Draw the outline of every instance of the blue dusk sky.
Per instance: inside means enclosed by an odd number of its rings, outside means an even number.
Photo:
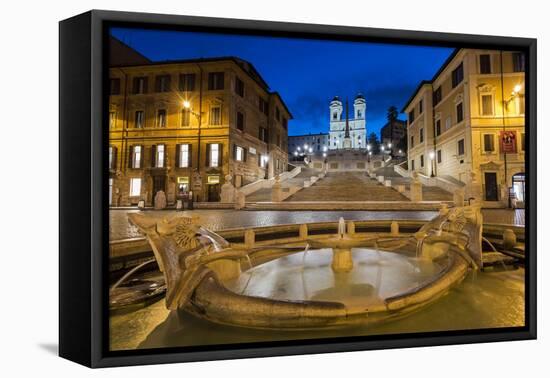
[[[452,48],[401,45],[358,42],[351,42],[236,35],[117,28],[111,30],[111,34],[154,61],[230,56],[236,56],[252,63],[273,91],[279,92],[295,118],[289,122],[289,135],[328,132],[329,122],[329,102],[336,95],[343,99],[349,97],[351,114],[353,110],[351,105],[356,94],[360,92],[365,96],[367,103],[367,133],[376,132],[379,136],[380,128],[386,123],[386,110],[394,104],[400,111],[421,80],[430,79],[452,52]],[[399,118],[406,119],[402,113]]]

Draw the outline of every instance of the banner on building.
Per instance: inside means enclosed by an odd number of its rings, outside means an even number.
[[[517,141],[516,132],[514,131],[501,131],[500,134],[500,152],[503,153],[516,153],[517,151]]]

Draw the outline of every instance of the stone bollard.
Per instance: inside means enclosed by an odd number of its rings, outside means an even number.
[[[377,177],[375,173],[370,173],[369,176],[374,179]]]
[[[311,186],[311,181],[307,180],[305,181],[304,182],[304,188],[307,188]]]
[[[232,176],[230,175],[226,175],[225,178],[225,182],[221,187],[221,191],[220,202],[225,203],[231,203],[235,202],[236,189],[235,188],[231,181],[232,181]]]
[[[392,180],[385,180],[384,182],[384,186],[389,187],[391,187],[392,186],[391,181]]]
[[[422,191],[422,185],[421,183],[417,181],[413,181],[410,185],[410,200],[413,202],[418,202],[422,201],[422,196],[423,198]]]
[[[513,230],[511,229],[506,229],[503,233],[503,244],[504,248],[509,249],[511,249],[516,246],[517,242],[517,238]]]
[[[245,194],[239,191],[238,190],[236,197],[235,205],[235,209],[241,209],[245,207],[245,198],[246,198]]]
[[[307,224],[301,224],[299,228],[299,238],[302,240],[304,240],[308,238],[308,228]]]
[[[251,229],[247,229],[244,234],[244,243],[246,248],[254,248],[255,242],[255,231]]]
[[[313,184],[319,179],[315,176],[311,176],[310,179],[311,184]]]
[[[406,190],[406,189],[405,185],[400,184],[395,186],[396,190],[400,193],[404,193]]]
[[[272,187],[271,198],[272,202],[281,202],[282,200],[282,188],[279,175],[277,175],[275,179],[275,182]]]
[[[462,189],[456,189],[454,192],[453,197],[453,201],[455,206],[458,207],[463,207],[464,205],[464,190]]]
[[[395,221],[392,221],[390,228],[392,237],[393,236],[395,236],[399,235],[399,223]]]
[[[349,221],[347,224],[347,234],[350,235],[355,235],[355,225],[354,221]]]
[[[377,176],[377,179],[379,183],[383,183],[384,181],[384,176]]]

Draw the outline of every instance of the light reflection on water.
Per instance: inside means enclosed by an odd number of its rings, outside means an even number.
[[[366,335],[422,332],[523,326],[525,321],[524,278],[524,268],[515,270],[488,272],[469,274],[464,281],[447,295],[428,307],[401,319],[377,325],[332,331],[323,330],[315,331],[273,331],[248,329],[214,324],[181,312],[170,312],[165,309],[163,300],[131,313],[111,316],[111,346],[112,350],[143,348],[154,348],[267,341]]]

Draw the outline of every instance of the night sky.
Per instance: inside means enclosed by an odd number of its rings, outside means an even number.
[[[183,32],[130,29],[112,29],[111,34],[154,61],[205,57],[236,56],[251,62],[256,68],[273,91],[279,92],[295,118],[289,122],[289,135],[328,132],[329,114],[328,104],[336,94],[342,99],[349,98],[350,107],[357,93],[362,92],[367,102],[367,133],[376,132],[385,124],[387,107],[394,105],[400,110],[421,80],[430,79],[452,52],[451,48],[314,40]],[[406,119],[402,113],[399,118]]]

